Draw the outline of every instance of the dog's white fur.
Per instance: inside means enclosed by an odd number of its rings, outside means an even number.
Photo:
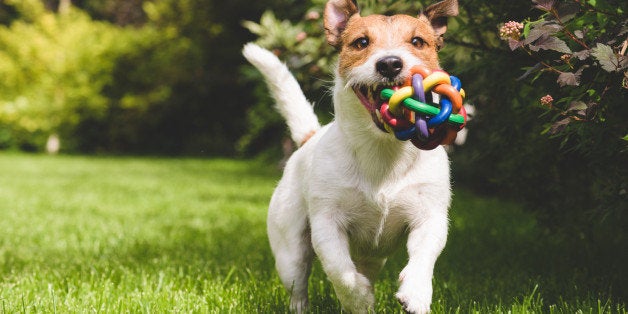
[[[442,146],[430,151],[417,150],[411,143],[399,141],[393,136],[380,130],[357,98],[348,81],[336,75],[333,97],[335,120],[326,126],[320,127],[311,105],[305,98],[298,84],[284,64],[272,53],[253,44],[247,44],[243,50],[244,56],[262,72],[277,103],[277,108],[287,121],[293,140],[301,144],[313,130],[317,132],[287,161],[284,173],[271,199],[268,216],[268,235],[281,280],[291,294],[291,307],[299,313],[307,307],[307,284],[313,257],[318,257],[344,309],[356,313],[372,312],[374,304],[373,284],[388,255],[405,240],[409,257],[408,263],[399,275],[400,286],[396,296],[406,311],[414,313],[429,313],[432,295],[432,280],[434,264],[446,242],[448,225],[447,213],[451,196],[448,158]],[[346,77],[361,82],[372,80],[375,61],[366,61],[362,67],[355,68]],[[397,54],[409,67],[422,62],[415,56],[401,51]]]

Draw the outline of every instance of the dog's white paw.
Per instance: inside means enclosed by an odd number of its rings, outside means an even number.
[[[299,314],[307,312],[309,305],[307,298],[304,299],[295,297],[293,296],[290,301],[290,309],[292,313],[295,313]]]
[[[356,272],[349,272],[342,275],[341,280],[335,286],[336,294],[344,310],[350,313],[368,313],[373,311],[375,299],[372,286],[369,280],[361,274]]]
[[[408,313],[419,314],[430,313],[430,308],[432,296],[432,287],[431,278],[423,278],[420,275],[414,274],[406,267],[401,273],[399,279],[401,283],[399,290],[396,294],[396,298],[402,306],[404,311]]]

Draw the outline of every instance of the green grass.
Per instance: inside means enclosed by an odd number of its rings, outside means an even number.
[[[0,153],[0,313],[135,312],[286,313],[288,298],[277,278],[265,233],[266,206],[280,173],[275,166],[252,161],[102,157],[44,156]],[[586,264],[560,257],[569,255],[561,245],[564,240],[551,238],[534,218],[516,205],[494,199],[479,197],[459,189],[454,199],[450,237],[447,247],[436,265],[433,313],[626,313],[625,292],[611,290],[605,277],[592,274]],[[397,288],[396,278],[406,258],[402,249],[388,264],[376,286],[378,313],[398,313],[401,309],[392,296]],[[315,265],[310,288],[313,313],[338,313],[340,308],[319,265]]]

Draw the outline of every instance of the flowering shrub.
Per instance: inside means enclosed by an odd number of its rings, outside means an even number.
[[[591,206],[604,216],[611,214],[620,214],[626,207],[628,186],[625,179],[628,175],[625,162],[628,151],[628,125],[625,120],[628,116],[628,58],[625,54],[628,46],[628,20],[625,15],[628,7],[625,1],[599,0],[533,0],[533,6],[542,12],[538,19],[528,18],[521,22],[511,21],[504,23],[499,29],[499,37],[506,41],[511,49],[525,52],[534,63],[519,78],[545,90],[547,94],[539,99],[540,107],[545,110],[544,119],[548,122],[543,133],[560,140],[562,153],[558,160],[570,158],[582,173],[573,176],[581,187],[562,189],[565,195],[589,195],[590,204],[582,207]],[[559,174],[558,178],[572,176],[567,170]]]
[[[504,24],[499,31],[501,38],[507,41],[512,50],[521,49],[531,56],[536,62],[520,79],[524,79],[533,75],[532,81],[545,74],[556,75],[556,83],[561,87],[557,91],[559,98],[555,106],[551,106],[552,100],[549,95],[541,99],[541,104],[557,113],[554,124],[547,130],[553,134],[565,131],[567,137],[570,132],[565,128],[572,122],[592,122],[603,123],[619,132],[613,135],[618,139],[622,137],[628,140],[625,124],[610,117],[620,113],[618,104],[624,102],[628,86],[628,58],[625,54],[628,43],[628,21],[625,17],[626,12],[622,6],[613,6],[611,1],[587,1],[577,0],[561,2],[554,0],[533,0],[534,7],[544,13],[536,20],[527,20],[522,23],[511,21]]]
[[[507,40],[513,38],[511,39],[517,40],[519,39],[521,35],[521,31],[524,27],[525,26],[521,23],[514,21],[510,21],[506,23],[500,28],[500,38]]]

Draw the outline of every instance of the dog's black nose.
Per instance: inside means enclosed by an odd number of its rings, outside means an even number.
[[[388,79],[392,79],[400,73],[403,67],[403,61],[399,57],[393,56],[388,56],[382,58],[378,60],[376,64],[376,68],[377,72]]]

